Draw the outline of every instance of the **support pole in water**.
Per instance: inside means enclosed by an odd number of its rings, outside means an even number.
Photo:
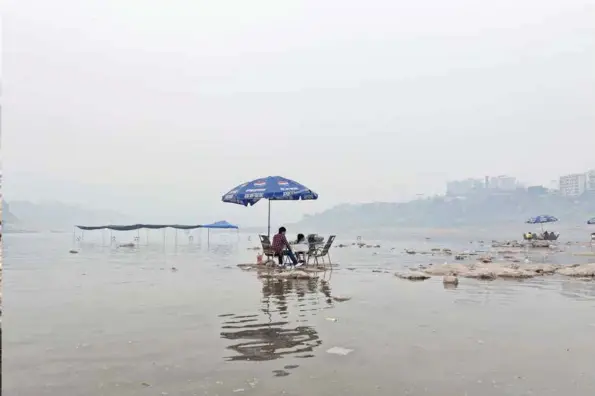
[[[105,229],[103,229],[101,230],[102,236],[102,247],[106,246],[105,245]]]
[[[73,226],[73,231],[72,244],[73,248],[75,246],[76,238],[76,226]]]
[[[207,229],[208,236],[207,237],[207,244],[209,247],[210,243],[210,229]]]
[[[267,234],[270,240],[270,227],[271,209],[271,201],[269,198],[268,203],[268,230]]]
[[[110,228],[110,246],[111,246],[114,240],[113,239],[113,232]]]
[[[177,246],[178,242],[178,229],[175,229],[175,246]]]
[[[163,244],[165,247],[166,237],[166,228],[163,228]]]

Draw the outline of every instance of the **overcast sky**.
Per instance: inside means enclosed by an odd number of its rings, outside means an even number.
[[[6,0],[3,5],[3,161],[7,199],[56,199],[150,216],[196,219],[257,223],[266,212],[266,203],[247,209],[219,202],[222,195],[238,183],[267,175],[282,175],[303,183],[320,194],[319,202],[276,203],[273,214],[283,223],[343,202],[395,201],[443,191],[446,180],[508,173],[530,183],[547,183],[559,175],[595,168],[595,2],[572,0],[417,0],[234,1],[166,0]]]

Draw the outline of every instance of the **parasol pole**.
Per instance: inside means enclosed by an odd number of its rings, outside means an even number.
[[[271,201],[269,198],[268,203],[268,232],[267,234],[270,240],[270,227],[271,209]]]

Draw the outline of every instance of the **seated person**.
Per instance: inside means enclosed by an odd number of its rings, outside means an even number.
[[[277,234],[273,238],[272,245],[272,249],[275,255],[279,260],[279,265],[283,265],[283,260],[284,256],[288,256],[291,260],[294,266],[298,265],[298,261],[294,254],[288,241],[285,235],[286,231],[286,227],[280,227]]]
[[[550,235],[547,230],[543,233],[543,239],[545,240],[549,240],[550,236]]]
[[[305,262],[306,257],[305,257],[308,250],[308,243],[304,235],[304,234],[299,233],[297,237],[296,241],[293,243],[296,256],[297,257],[299,261]]]
[[[297,241],[296,239],[295,244],[306,243],[306,240],[304,234],[300,233],[297,236]]]

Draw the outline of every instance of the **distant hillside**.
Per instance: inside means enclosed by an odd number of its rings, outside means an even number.
[[[116,212],[105,210],[95,210],[83,208],[79,206],[66,204],[57,202],[35,203],[27,201],[12,201],[9,203],[10,211],[13,217],[10,222],[6,217],[6,222],[11,225],[13,229],[44,230],[70,230],[73,225],[78,224],[97,224],[124,223],[129,220],[128,217]]]
[[[553,195],[533,195],[521,190],[513,193],[496,195],[478,195],[465,198],[455,198],[439,197],[402,203],[343,204],[315,215],[305,217],[299,224],[304,227],[343,229],[367,227],[390,227],[394,226],[411,227],[436,227],[481,226],[497,225],[514,222],[521,223],[530,217],[541,214],[548,214],[556,216],[562,221],[580,224],[595,215],[595,195],[584,195],[576,200]]]
[[[17,222],[18,220],[11,211],[9,205],[6,201],[2,201],[2,219],[1,219],[4,224],[9,224]]]

